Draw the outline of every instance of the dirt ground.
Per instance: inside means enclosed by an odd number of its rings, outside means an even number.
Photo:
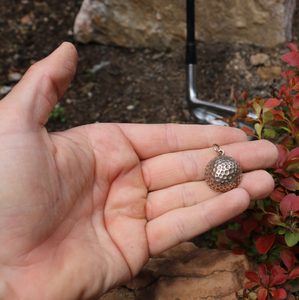
[[[135,122],[150,123],[179,122],[183,123],[196,121],[189,113],[185,99],[185,81],[184,48],[173,51],[159,52],[148,49],[130,49],[94,44],[83,45],[75,42],[72,30],[74,19],[79,10],[82,0],[34,0],[0,0],[0,99],[13,86],[19,75],[23,74],[30,64],[46,55],[64,40],[70,41],[76,44],[79,54],[79,63],[77,76],[70,88],[60,103],[60,108],[56,109],[56,118],[51,118],[47,128],[51,130],[63,129],[82,124],[93,122]],[[198,43],[198,80],[199,96],[204,99],[226,103],[231,102],[231,95],[246,90],[252,95],[269,96],[280,82],[277,75],[283,66],[279,58],[286,50],[286,45],[282,45],[274,49],[262,49],[254,46],[217,44],[209,45]],[[249,58],[256,53],[265,53],[270,57],[264,65],[253,65]],[[294,42],[299,40],[299,14],[298,8],[294,20]]]

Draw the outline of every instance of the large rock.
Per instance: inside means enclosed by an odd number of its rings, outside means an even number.
[[[106,295],[101,298],[101,300],[115,300],[119,299],[128,300],[134,299],[135,300],[200,300],[204,299],[213,300],[219,299],[230,300],[237,300],[236,293],[243,288],[244,276],[245,271],[249,269],[249,265],[247,260],[244,256],[232,254],[228,251],[215,250],[198,248],[192,243],[184,243],[159,256],[151,259],[141,272],[139,276],[129,283],[124,287],[111,291]]]
[[[74,30],[77,41],[85,42],[96,41],[105,44],[111,44],[128,47],[147,47],[159,49],[182,47],[184,42],[185,30],[185,0],[127,0],[123,1],[111,0],[84,0],[80,11],[75,21]],[[198,39],[208,42],[215,42],[219,41],[248,43],[262,46],[271,47],[289,40],[291,36],[292,19],[296,4],[296,0],[248,0],[244,1],[236,0],[216,1],[196,0],[196,7],[197,20],[196,24]]]

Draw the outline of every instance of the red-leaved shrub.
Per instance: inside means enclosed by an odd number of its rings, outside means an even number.
[[[256,269],[246,273],[247,282],[245,284],[242,299],[256,299],[260,300],[275,299],[299,299],[299,263],[298,259],[299,249],[298,245],[299,239],[299,127],[299,50],[295,44],[289,44],[290,51],[282,56],[282,60],[288,64],[287,70],[282,73],[284,84],[269,98],[265,99],[258,97],[248,101],[247,94],[243,93],[242,99],[245,104],[239,106],[236,115],[229,120],[232,126],[236,126],[237,120],[241,120],[252,125],[253,130],[247,127],[243,130],[249,135],[258,139],[267,139],[278,145],[279,157],[275,165],[269,170],[275,181],[275,189],[269,197],[258,201],[253,201],[249,209],[241,215],[220,228],[216,228],[207,236],[209,241],[220,248],[230,248],[237,254],[243,253],[256,263]],[[253,119],[246,117],[250,110],[255,112],[257,119]]]

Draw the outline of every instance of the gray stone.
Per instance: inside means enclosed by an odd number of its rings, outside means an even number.
[[[102,69],[110,65],[110,62],[108,61],[104,61],[100,63],[95,65],[90,69],[89,68],[89,72],[94,74],[101,70]]]
[[[11,91],[12,87],[10,86],[0,86],[0,96],[6,95],[7,93]]]
[[[183,47],[185,34],[185,1],[177,0],[128,0],[124,1],[110,0],[84,0],[80,11],[75,21],[74,32],[77,40],[85,43],[95,41],[105,44],[111,44],[128,47],[147,47],[159,49]],[[196,0],[196,5],[197,23],[196,21],[197,38],[206,42],[228,42],[233,43],[237,42],[254,44],[259,46],[272,47],[285,42],[291,38],[292,19],[296,4],[296,0],[251,0],[243,1],[237,0],[215,1]]]
[[[239,284],[233,274],[228,272],[220,272],[209,276],[200,278],[198,277],[193,278],[187,277],[165,278],[160,278],[157,283],[144,290],[136,291],[136,300],[143,300],[147,299],[156,300],[191,300],[218,299],[237,300],[236,294]]]
[[[282,70],[280,66],[273,66],[269,67],[259,67],[257,71],[258,76],[259,75],[261,79],[266,80],[272,80],[276,78],[280,78]]]
[[[269,55],[262,53],[256,53],[258,54],[251,55],[250,59],[250,63],[255,66],[262,65],[267,65],[269,62]]]
[[[100,298],[99,300],[135,300],[135,297],[134,292],[122,287],[121,287],[110,291],[101,297]]]
[[[129,105],[125,108],[130,111],[130,110],[134,110],[135,108],[135,106],[133,105]]]
[[[15,82],[19,81],[22,77],[22,74],[21,74],[17,72],[12,72],[8,74],[8,80],[11,82]]]

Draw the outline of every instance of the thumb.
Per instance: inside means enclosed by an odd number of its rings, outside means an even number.
[[[23,123],[22,126],[27,125],[32,125],[29,127],[43,126],[47,121],[50,113],[60,97],[62,96],[70,83],[75,73],[77,64],[77,52],[74,46],[71,43],[65,42],[47,57],[31,66],[21,80],[5,98],[1,101],[0,114],[3,107],[8,119],[10,114],[14,115],[13,119],[17,118],[19,123]]]

